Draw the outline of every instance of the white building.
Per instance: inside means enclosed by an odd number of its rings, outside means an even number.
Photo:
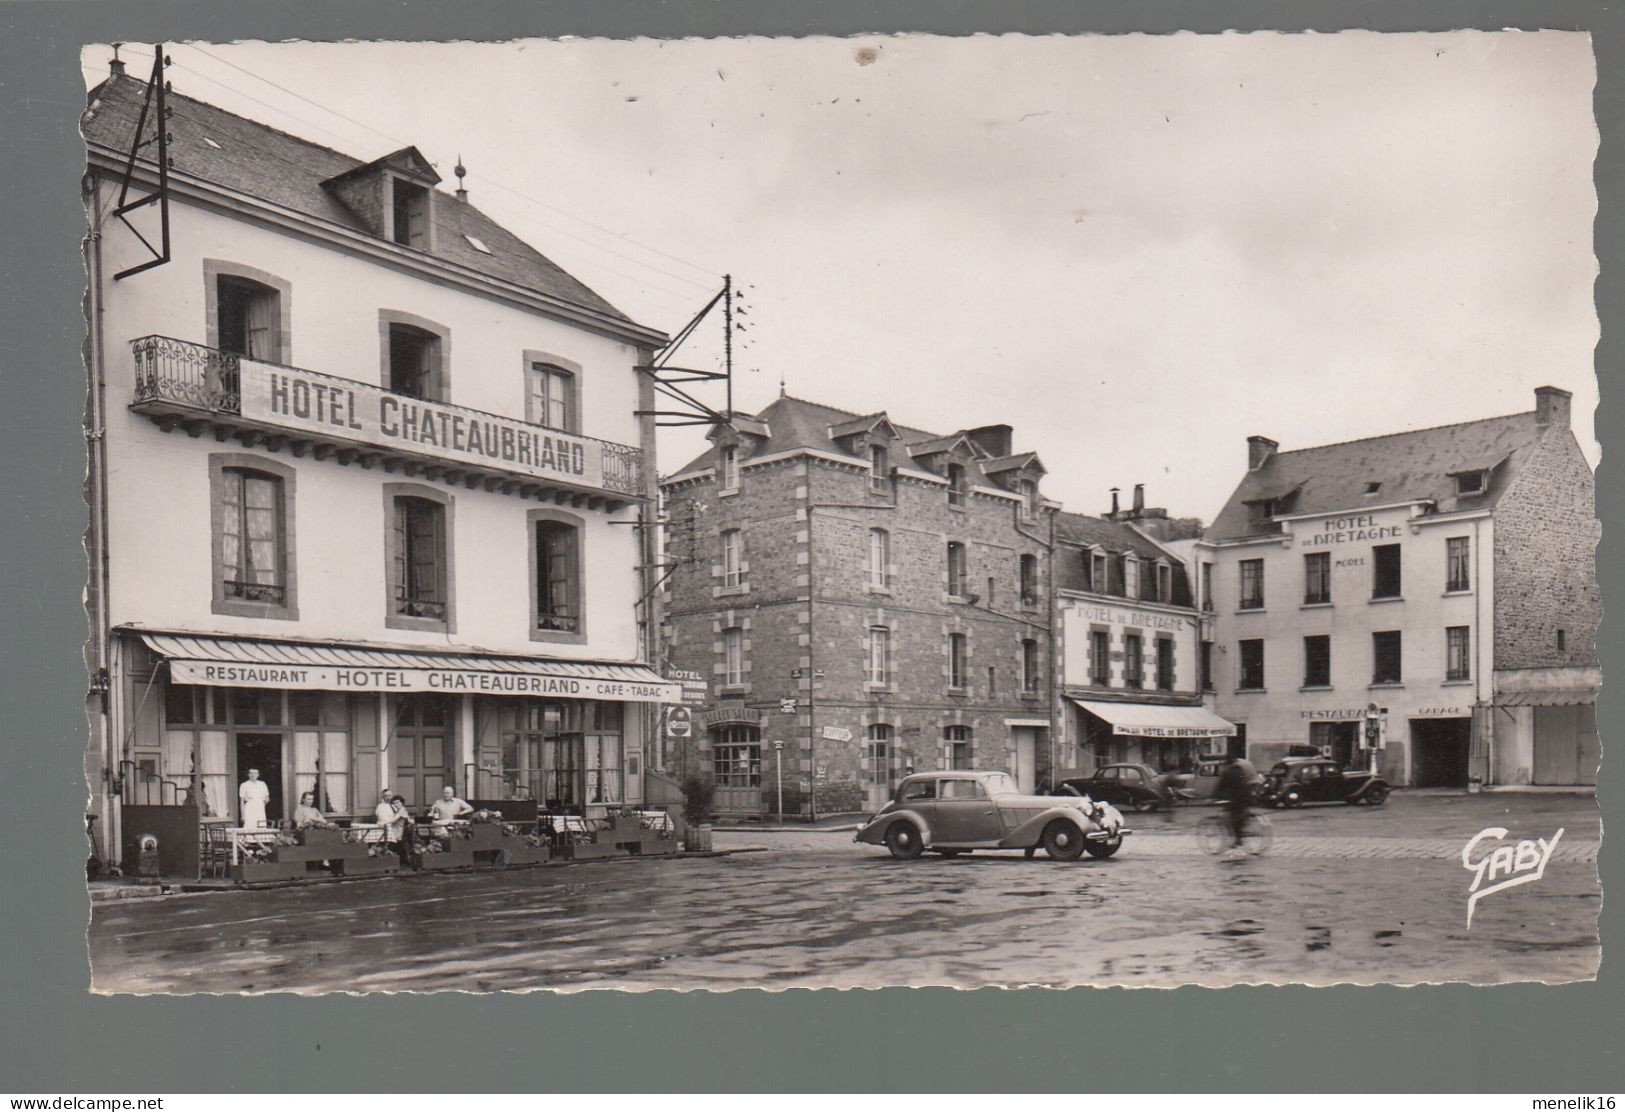
[[[666,338],[636,323],[452,192],[414,147],[365,163],[171,92],[164,146],[143,145],[124,178],[136,136],[153,137],[158,114],[146,84],[116,69],[92,94],[86,115],[89,296],[91,569],[92,791],[110,860],[129,852],[120,804],[185,843],[184,823],[236,817],[238,783],[253,765],[271,788],[270,818],[286,817],[299,793],[316,788],[327,811],[368,812],[386,786],[419,806],[449,784],[472,801],[503,800],[506,814],[544,806],[578,811],[637,800],[651,704],[678,699],[650,668],[646,518],[655,490],[650,383],[637,369]],[[165,197],[119,219],[120,198]]]
[[[1251,759],[1266,766],[1295,744],[1311,745],[1346,762],[1366,760],[1360,741],[1369,709],[1387,718],[1379,768],[1395,784],[1462,787],[1469,783],[1577,785],[1593,784],[1600,751],[1593,707],[1600,680],[1595,648],[1601,602],[1596,581],[1593,476],[1570,429],[1569,393],[1542,386],[1530,412],[1287,452],[1264,437],[1249,438],[1249,470],[1196,551],[1211,591],[1198,591],[1215,612],[1215,674],[1219,712],[1242,728]]]

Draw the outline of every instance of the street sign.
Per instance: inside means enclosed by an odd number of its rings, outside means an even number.
[[[798,700],[793,697],[784,697],[779,700],[779,708],[782,713],[792,714],[797,712],[798,704]]]
[[[833,726],[825,726],[822,730],[822,737],[827,740],[842,742],[849,742],[854,738],[851,731],[845,728]]]
[[[667,669],[665,677],[668,681],[679,683],[681,688],[681,701],[684,706],[705,706],[709,701],[709,685],[698,671],[679,669]]]
[[[670,706],[666,714],[666,732],[669,737],[681,739],[690,737],[692,733],[692,713],[687,706]]]

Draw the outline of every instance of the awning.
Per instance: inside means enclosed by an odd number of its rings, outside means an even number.
[[[1492,705],[1500,707],[1517,706],[1545,706],[1586,705],[1595,703],[1598,694],[1596,690],[1584,689],[1553,690],[1532,690],[1497,693],[1492,700]]]
[[[1118,735],[1177,739],[1235,735],[1235,726],[1202,707],[1092,701],[1071,697],[1073,703],[1109,723]]]
[[[241,639],[200,635],[141,632],[146,647],[168,660],[171,682],[200,685],[356,692],[472,694],[543,696],[629,702],[681,703],[681,684],[666,681],[648,666],[632,663],[592,662],[471,654],[434,653],[311,642]]]

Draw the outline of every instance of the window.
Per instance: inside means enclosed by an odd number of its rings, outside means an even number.
[[[244,468],[231,467],[223,469],[221,491],[223,510],[221,517],[221,592],[224,598],[286,606],[287,600],[282,480],[277,476]]]
[[[1202,692],[1211,692],[1215,690],[1212,663],[1213,642],[1204,641],[1199,643],[1199,678]]]
[[[1038,643],[1033,639],[1022,639],[1021,644],[1021,692],[1029,694],[1037,693],[1039,686],[1039,666]]]
[[[721,532],[723,587],[728,588],[736,588],[744,585],[743,574],[742,536],[741,530],[732,529]]]
[[[1373,649],[1373,665],[1372,684],[1397,684],[1402,682],[1402,634],[1398,630],[1372,633]]]
[[[1172,691],[1174,687],[1174,643],[1172,639],[1160,636],[1156,642],[1156,686],[1159,691]]]
[[[887,627],[874,626],[868,629],[868,682],[877,685],[885,685],[890,682],[889,665],[890,631]]]
[[[1372,595],[1373,599],[1396,598],[1401,597],[1401,545],[1382,545],[1373,547],[1373,591]]]
[[[1471,589],[1470,560],[1470,536],[1448,538],[1447,543],[1447,580],[1446,591],[1465,591]]]
[[[888,568],[891,560],[890,545],[890,536],[887,530],[878,528],[869,529],[868,568],[868,584],[871,589],[886,589],[889,585]]]
[[[1447,656],[1446,679],[1450,681],[1465,681],[1471,679],[1470,640],[1470,627],[1447,627]]]
[[[1157,567],[1157,582],[1155,600],[1167,603],[1173,602],[1172,579],[1172,567],[1166,564],[1159,563]]]
[[[420,328],[403,324],[389,324],[388,329],[388,389],[396,394],[422,399],[441,400],[437,373],[439,338],[432,333]]]
[[[1106,593],[1108,588],[1108,569],[1106,553],[1097,550],[1090,553],[1088,560],[1089,582],[1089,589],[1097,593]]]
[[[1126,686],[1137,689],[1143,686],[1143,651],[1141,634],[1124,634],[1125,678]]]
[[[729,686],[739,686],[743,684],[744,668],[743,658],[744,646],[744,630],[739,627],[731,627],[723,630],[724,662],[724,685]]]
[[[1139,560],[1130,554],[1123,559],[1123,593],[1125,597],[1132,599],[1140,598],[1140,567]]]
[[[758,727],[750,725],[739,724],[719,726],[714,733],[712,749],[713,775],[716,786],[727,788],[759,788],[761,784],[761,746]]]
[[[449,614],[448,595],[446,506],[423,497],[399,496],[394,498],[392,560],[393,614],[398,617],[424,619],[436,623],[446,623]]]
[[[1259,639],[1240,640],[1238,647],[1240,661],[1238,690],[1264,690],[1264,641]]]
[[[1561,652],[1566,651],[1566,631],[1563,629],[1556,629],[1556,645],[1557,651]]]
[[[429,246],[429,190],[423,186],[395,178],[392,182],[392,239],[395,243],[427,250]]]
[[[957,542],[949,542],[946,547],[947,592],[950,596],[962,597],[968,593],[967,564],[967,552],[964,544]]]
[[[969,728],[961,725],[944,726],[943,735],[946,767],[952,770],[967,770],[973,768],[973,750]]]
[[[1250,523],[1255,526],[1267,525],[1273,520],[1276,510],[1275,500],[1270,499],[1247,502],[1250,515]]]
[[[550,429],[574,432],[577,428],[575,397],[576,377],[572,372],[548,363],[532,362],[527,370],[527,417],[530,422]]]
[[[1303,687],[1330,687],[1330,637],[1325,635],[1315,635],[1303,637],[1304,653],[1304,670]]]
[[[546,633],[578,633],[582,632],[580,528],[570,522],[541,518],[534,522],[534,631]]]
[[[892,788],[891,772],[892,726],[885,724],[877,723],[867,726],[865,734],[865,757],[867,764],[867,783],[878,787]]]
[[[1240,588],[1239,593],[1239,609],[1261,609],[1264,605],[1264,563],[1262,559],[1250,559],[1239,561]]]
[[[1454,476],[1456,491],[1457,495],[1465,495],[1482,493],[1486,485],[1484,471],[1480,470],[1458,474]]]
[[[1038,602],[1038,558],[1031,554],[1024,554],[1019,557],[1018,566],[1018,578],[1020,601],[1023,606],[1035,606]]]
[[[984,800],[988,798],[985,790],[979,782],[969,779],[950,779],[941,782],[939,798],[943,800]]]
[[[216,306],[217,346],[221,351],[260,360],[279,362],[283,357],[280,351],[280,334],[279,291],[262,283],[231,275],[218,275],[216,279]]]
[[[1024,516],[1030,518],[1036,515],[1038,500],[1037,485],[1032,480],[1024,479],[1017,479],[1013,485],[1014,491],[1021,497],[1021,511]]]
[[[1090,683],[1097,686],[1108,686],[1110,678],[1110,664],[1109,633],[1104,630],[1090,630]]]
[[[953,633],[948,636],[949,675],[949,687],[962,689],[968,687],[968,647],[966,634]]]
[[[1216,608],[1213,599],[1213,564],[1210,560],[1201,564],[1201,582],[1200,586],[1202,598],[1202,609],[1211,612]]]
[[[966,491],[966,474],[963,466],[956,463],[949,463],[945,469],[948,485],[947,499],[950,506],[964,506]]]
[[[1382,481],[1367,481],[1364,492],[1367,495],[1374,495],[1380,492],[1382,485]]]
[[[930,801],[936,799],[936,780],[923,779],[915,781],[904,788],[902,797],[905,802],[913,802]]]
[[[889,455],[887,448],[883,445],[870,445],[870,469],[871,489],[877,493],[886,493],[890,487],[890,478]]]
[[[1331,602],[1330,583],[1330,553],[1308,553],[1304,557],[1304,604],[1322,604]]]

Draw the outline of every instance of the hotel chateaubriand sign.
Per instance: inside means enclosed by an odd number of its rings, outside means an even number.
[[[522,422],[434,401],[399,395],[370,385],[242,358],[240,362],[240,416],[269,424],[348,439],[380,447],[402,449],[455,462],[481,464],[588,487],[605,486],[601,453],[581,438]]]

